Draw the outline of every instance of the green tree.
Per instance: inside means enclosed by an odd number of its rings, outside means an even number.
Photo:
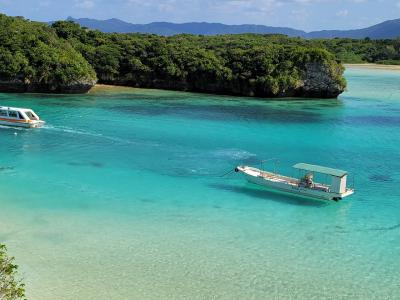
[[[5,246],[0,244],[0,300],[10,300],[25,299],[25,292],[24,285],[16,279],[18,266],[14,264],[14,258],[7,255],[7,250]]]

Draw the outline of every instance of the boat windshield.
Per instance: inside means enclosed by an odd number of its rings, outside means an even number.
[[[32,112],[28,111],[26,111],[25,114],[30,120],[38,120],[38,119]]]

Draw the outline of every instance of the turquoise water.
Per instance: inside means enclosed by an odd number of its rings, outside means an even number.
[[[400,72],[349,69],[346,74],[350,89],[337,100],[299,100],[269,101],[174,92],[133,89],[102,90],[81,96],[27,95],[0,94],[0,105],[33,108],[48,124],[40,130],[22,130],[0,127],[0,172],[0,242],[7,244],[11,253],[17,257],[30,299],[386,299],[400,299],[399,282],[400,256]],[[278,171],[294,176],[290,166],[298,162],[306,162],[344,169],[355,175],[356,194],[340,203],[325,203],[272,193],[248,184],[237,174],[220,177],[240,163],[257,165],[261,159],[279,157]]]

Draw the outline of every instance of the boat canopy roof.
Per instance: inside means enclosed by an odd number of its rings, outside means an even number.
[[[343,177],[348,174],[346,171],[335,169],[330,168],[321,166],[307,164],[305,163],[301,163],[294,165],[293,168],[306,171],[315,172],[323,174],[330,175],[336,177]]]
[[[4,110],[8,110],[23,111],[32,111],[32,109],[25,108],[21,108],[11,107],[0,106],[0,109]]]

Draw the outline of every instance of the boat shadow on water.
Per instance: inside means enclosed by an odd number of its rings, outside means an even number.
[[[315,207],[323,207],[329,205],[329,201],[321,201],[299,196],[293,196],[289,194],[279,192],[271,191],[267,189],[263,189],[255,187],[245,186],[241,186],[225,184],[210,184],[209,186],[212,188],[244,195],[254,198],[261,199],[266,201],[270,201],[270,200],[282,203],[293,205]]]

